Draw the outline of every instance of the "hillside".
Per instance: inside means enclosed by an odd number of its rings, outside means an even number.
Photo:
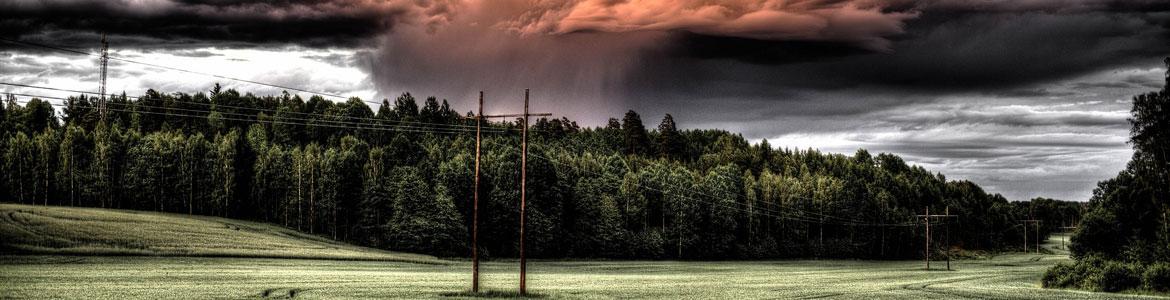
[[[341,243],[268,224],[214,217],[108,209],[0,204],[0,251],[19,253],[98,255],[198,256],[231,257],[297,258],[395,261],[426,263],[444,263],[433,256],[385,251]]]

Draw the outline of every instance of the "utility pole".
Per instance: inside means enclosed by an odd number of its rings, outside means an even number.
[[[1035,246],[1035,250],[1038,255],[1039,253],[1040,246],[1039,235],[1039,222],[1042,220],[1038,220],[1033,217],[1034,213],[1032,208],[1030,207],[1029,219],[1021,220],[1019,221],[1023,222],[1024,234],[1024,253],[1027,253],[1029,248],[1028,241],[1027,229],[1029,222],[1034,226]]]
[[[100,85],[99,89],[100,95],[98,109],[101,122],[105,124],[106,118],[106,105],[107,67],[109,58],[108,53],[108,42],[106,38],[106,34],[102,33],[101,41],[102,45],[100,61]]]
[[[479,170],[481,135],[480,130],[483,118],[505,118],[518,117],[522,118],[522,136],[521,189],[519,245],[520,267],[519,291],[521,295],[526,295],[526,271],[525,240],[524,236],[525,230],[526,184],[527,140],[529,117],[536,116],[551,116],[551,113],[529,113],[529,89],[525,89],[524,100],[524,109],[523,114],[483,115],[483,95],[480,91],[479,115],[473,118],[477,120],[477,128],[475,185],[473,212],[473,292],[478,292],[478,268],[477,245]]]
[[[525,246],[525,216],[526,194],[526,178],[527,146],[527,135],[529,124],[529,117],[534,116],[551,116],[551,113],[540,113],[534,114],[529,112],[529,89],[525,89],[522,137],[522,146],[521,195],[520,218],[520,250],[520,270],[519,289],[521,297],[526,295],[526,269]]]
[[[1033,222],[1034,228],[1036,252],[1038,254],[1040,253],[1040,249],[1039,230],[1039,224],[1040,222],[1041,221],[1037,220]]]
[[[1039,229],[1038,225],[1041,220],[1033,219],[1026,219],[1019,221],[1023,222],[1024,234],[1024,252],[1027,253],[1029,248],[1028,241],[1027,228],[1030,222],[1034,226],[1035,248],[1036,253],[1039,253],[1039,247],[1040,243],[1039,238]]]
[[[926,271],[930,269],[930,241],[931,239],[930,230],[931,218],[953,218],[958,216],[956,215],[949,215],[949,206],[945,213],[940,215],[934,215],[930,214],[929,205],[925,209],[925,215],[917,215],[917,217],[922,218],[925,224],[926,231],[925,238],[925,245],[924,258],[926,267]],[[949,269],[949,253],[948,255],[948,271]],[[949,236],[947,241],[949,244]]]
[[[951,270],[951,255],[950,257],[951,251],[949,239],[949,222],[943,224],[946,226],[944,228],[944,242],[947,246],[946,251],[946,260],[947,270]],[[949,206],[945,207],[944,215],[949,215]]]
[[[476,144],[474,180],[474,188],[472,236],[472,260],[473,264],[472,289],[472,293],[478,293],[479,289],[479,270],[478,247],[477,239],[478,233],[478,200],[480,176],[481,140],[481,129],[483,121],[483,92],[480,90],[478,102],[478,111],[475,117],[476,123]]]

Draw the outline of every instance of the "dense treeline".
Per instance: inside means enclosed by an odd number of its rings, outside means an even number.
[[[341,240],[383,248],[455,256],[468,254],[475,143],[473,125],[441,100],[427,98],[420,108],[412,94],[381,102],[376,111],[357,98],[337,103],[314,96],[306,101],[290,94],[260,97],[217,87],[208,92],[195,94],[148,92],[141,97],[113,96],[104,123],[92,98],[70,96],[58,113],[50,102],[35,98],[22,103],[10,96],[0,108],[1,195],[10,202],[152,210],[261,220]],[[806,257],[921,258],[925,234],[914,215],[947,210],[961,217],[943,223],[947,231],[934,231],[935,246],[948,239],[955,249],[999,249],[1022,246],[1022,220],[1032,214],[1053,214],[1053,219],[1075,219],[1079,211],[1057,201],[1011,202],[968,181],[953,181],[889,154],[872,155],[863,149],[850,156],[807,150],[775,149],[766,141],[753,145],[738,135],[719,130],[679,130],[669,114],[651,131],[632,110],[621,119],[611,119],[604,127],[584,128],[567,119],[539,119],[532,126],[528,167],[527,252],[536,257],[676,258],[699,259]],[[481,254],[506,257],[516,255],[520,172],[519,121],[492,123],[485,128],[481,186]],[[1044,223],[1042,237],[1060,228]],[[941,245],[933,256],[949,249]]]
[[[1077,260],[1075,264],[1056,266],[1045,275],[1045,286],[1070,287],[1109,291],[1140,289],[1170,292],[1170,71],[1166,71],[1166,86],[1162,90],[1133,97],[1130,143],[1134,150],[1133,156],[1123,171],[1114,178],[1099,182],[1088,205],[1088,210],[1071,241],[1070,249]],[[1166,64],[1170,68],[1170,58]]]

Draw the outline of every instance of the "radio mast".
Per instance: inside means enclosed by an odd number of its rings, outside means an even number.
[[[100,61],[100,89],[99,87],[100,96],[98,106],[99,113],[102,123],[104,123],[106,119],[106,102],[107,68],[109,58],[108,53],[108,44],[105,33],[102,33],[102,37],[101,41],[102,45]]]

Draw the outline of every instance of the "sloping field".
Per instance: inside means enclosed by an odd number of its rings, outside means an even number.
[[[264,224],[219,218],[113,210],[13,205],[0,205],[0,247],[22,255],[0,255],[0,299],[233,299],[250,298],[287,299],[411,299],[466,298],[471,268],[467,261],[442,261],[428,256],[388,252],[342,244]],[[1044,245],[1056,254],[1008,254],[985,259],[952,261],[953,271],[942,270],[946,263],[936,262],[930,272],[922,269],[922,261],[873,261],[827,260],[693,262],[657,261],[529,261],[529,291],[541,297],[556,299],[957,299],[1170,299],[1144,295],[1098,293],[1041,288],[1038,283],[1045,269],[1068,258],[1058,235]],[[515,261],[501,260],[482,264],[482,286],[494,296],[515,296],[518,269]]]
[[[31,254],[178,256],[288,258],[399,261],[426,263],[446,263],[431,256],[393,252],[354,246],[268,224],[213,217],[106,209],[0,204],[0,250],[10,253]]]

